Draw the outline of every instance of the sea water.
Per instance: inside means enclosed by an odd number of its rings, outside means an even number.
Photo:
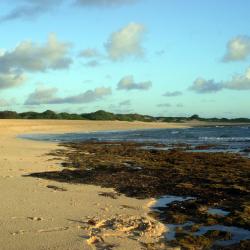
[[[164,145],[163,149],[168,149],[174,146],[172,144],[188,144],[194,150],[196,146],[203,145],[214,145],[206,150],[195,150],[196,151],[221,152],[232,152],[241,153],[247,156],[250,156],[250,126],[214,126],[212,127],[198,127],[182,129],[150,129],[140,130],[118,131],[106,131],[100,132],[78,133],[54,134],[32,134],[24,135],[20,136],[27,139],[49,141],[60,142],[85,141],[91,140],[96,141],[107,141],[111,142],[126,141],[160,143]]]

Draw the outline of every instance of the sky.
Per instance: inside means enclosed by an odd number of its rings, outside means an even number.
[[[191,0],[33,0],[0,0],[0,110],[31,111],[44,111],[48,109],[59,112],[83,113],[96,111],[100,109],[116,113],[138,113],[159,116],[189,116],[195,114],[205,117],[250,117],[250,0],[213,0],[207,1]]]

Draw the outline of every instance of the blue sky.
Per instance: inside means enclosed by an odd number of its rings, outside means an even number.
[[[250,2],[246,0],[231,1],[169,0],[17,0],[10,1],[3,0],[0,4],[1,13],[0,18],[1,41],[0,46],[0,110],[10,110],[25,111],[29,110],[42,111],[48,109],[80,113],[91,112],[100,109],[118,113],[138,113],[168,116],[187,116],[196,113],[205,117],[250,117],[249,109],[250,105]]]

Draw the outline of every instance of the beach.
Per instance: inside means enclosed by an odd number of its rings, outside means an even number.
[[[23,139],[19,136],[30,134],[47,134],[146,129],[158,129],[163,128],[180,129],[201,126],[221,125],[213,123],[204,123],[195,121],[188,123],[155,123],[108,121],[27,120],[0,120],[0,195],[1,199],[0,216],[0,244],[2,250],[57,249],[63,250],[92,249],[180,249],[179,244],[184,236],[184,245],[189,249],[199,246],[211,245],[216,238],[231,238],[230,233],[224,233],[217,230],[215,234],[197,237],[189,233],[179,233],[180,237],[169,247],[163,237],[169,229],[162,221],[166,223],[183,223],[187,220],[196,221],[200,225],[217,225],[222,222],[229,226],[238,226],[245,229],[249,229],[249,221],[247,217],[249,206],[246,202],[248,196],[246,176],[249,168],[249,160],[236,156],[222,153],[186,152],[178,147],[188,147],[188,145],[176,145],[177,148],[166,152],[156,150],[161,145],[152,144],[153,148],[137,150],[139,147],[148,145],[129,142],[86,142],[73,144]],[[169,194],[186,197],[195,195],[197,199],[184,199],[182,203],[166,206],[160,215],[152,213],[152,206],[156,200],[153,198]],[[231,212],[229,217],[222,218],[216,215],[208,214],[209,209],[217,206],[222,207]],[[197,229],[195,224],[190,230]],[[229,189],[227,179],[231,181]],[[203,183],[211,183],[204,187]],[[225,202],[217,203],[225,198]],[[238,198],[238,205],[234,202]],[[247,230],[242,233],[249,234]],[[187,209],[183,212],[185,205]]]
[[[0,195],[1,199],[0,216],[0,244],[2,250],[57,249],[63,250],[70,249],[93,249],[91,234],[95,228],[86,228],[83,223],[94,218],[99,222],[104,223],[115,217],[121,217],[119,228],[117,235],[109,236],[110,243],[117,244],[116,249],[142,249],[138,239],[149,241],[158,240],[164,230],[161,224],[148,217],[148,204],[152,199],[139,200],[121,195],[118,199],[114,199],[99,195],[100,192],[111,192],[113,189],[104,189],[97,186],[69,184],[29,177],[24,177],[33,172],[53,171],[60,170],[60,160],[53,160],[46,154],[58,147],[56,143],[40,142],[17,138],[18,135],[30,133],[59,133],[110,130],[144,129],[149,128],[181,128],[189,125],[183,124],[153,123],[132,122],[74,121],[34,120],[0,120]],[[133,220],[139,222],[144,221],[150,221],[152,228],[148,234],[131,239],[129,232]],[[59,189],[48,188],[47,186],[59,187]]]
[[[250,111],[250,29],[250,1],[214,1],[94,0],[0,0],[1,39],[0,54],[0,250],[250,250]]]

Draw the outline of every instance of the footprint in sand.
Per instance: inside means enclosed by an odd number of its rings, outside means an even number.
[[[40,221],[45,220],[41,217],[26,217],[30,220],[35,221]]]
[[[30,217],[32,216],[28,217],[17,217],[15,216],[10,218],[13,220],[21,220],[26,219],[34,221],[41,221],[45,219],[41,217]]]

